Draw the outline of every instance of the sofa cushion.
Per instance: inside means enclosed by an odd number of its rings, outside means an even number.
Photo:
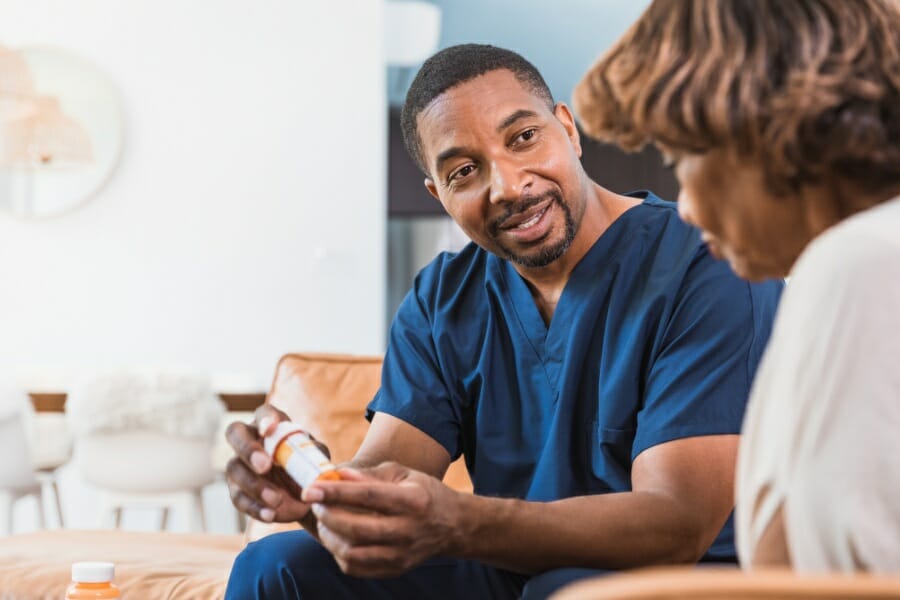
[[[242,546],[241,535],[186,534],[110,531],[44,531],[0,538],[0,598],[22,600],[43,600],[49,598],[62,598],[70,581],[71,563],[81,561],[108,561],[116,564],[115,582],[125,598],[143,598],[161,600],[180,598],[205,599],[223,598],[229,569]]]

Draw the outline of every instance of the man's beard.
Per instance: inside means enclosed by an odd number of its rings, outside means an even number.
[[[526,268],[539,268],[547,266],[563,256],[571,245],[577,232],[577,225],[572,215],[570,207],[563,200],[560,194],[554,190],[533,198],[526,199],[508,208],[503,215],[492,222],[489,231],[502,257]],[[553,201],[549,206],[555,204],[563,211],[565,228],[564,238],[551,245],[542,247],[534,254],[517,254],[503,244],[499,239],[500,225],[514,214],[522,213],[530,208],[543,202],[549,198]]]

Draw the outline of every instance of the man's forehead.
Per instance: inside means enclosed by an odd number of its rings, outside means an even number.
[[[546,102],[525,85],[510,71],[504,69],[490,72],[454,86],[433,99],[417,116],[417,127],[423,147],[427,155],[429,148],[446,145],[450,137],[472,129],[488,127],[492,131],[510,114],[517,111],[546,109]]]
[[[514,73],[506,69],[498,69],[478,76],[449,88],[433,99],[418,115],[421,124],[426,120],[439,120],[447,113],[473,106],[481,109],[508,102],[527,102],[538,101],[538,95],[519,80]]]

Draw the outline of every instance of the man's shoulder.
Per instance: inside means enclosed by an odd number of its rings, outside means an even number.
[[[636,221],[647,230],[644,245],[645,259],[652,264],[649,279],[668,283],[676,289],[676,304],[686,302],[695,303],[702,299],[702,303],[733,307],[738,299],[753,305],[753,312],[767,313],[766,319],[776,306],[783,286],[782,280],[773,280],[757,283],[749,283],[736,275],[726,261],[714,258],[694,226],[684,222],[677,213],[677,203],[664,200],[650,192],[638,192],[629,195],[643,198],[641,218]],[[754,317],[762,318],[761,314]]]
[[[677,203],[662,199],[647,189],[626,194],[643,201],[622,214],[623,227],[617,230],[616,245],[620,247],[617,253],[620,260],[628,262],[631,269],[637,269],[650,280],[666,286],[678,285],[695,261],[704,259],[703,245],[697,229],[681,220],[677,211]]]
[[[489,267],[490,254],[471,241],[458,252],[442,252],[420,271],[415,279],[413,290],[419,301],[428,306],[435,307],[462,300],[473,293],[483,289]]]
[[[694,253],[702,245],[698,229],[684,222],[678,214],[677,203],[663,199],[649,190],[639,190],[626,195],[643,200],[628,212],[635,211],[637,218],[631,219],[632,227],[640,228],[648,233],[651,240],[658,244],[663,243],[680,253]]]
[[[637,206],[649,214],[655,214],[667,218],[671,217],[678,218],[677,211],[677,203],[664,199],[648,189],[642,189],[626,193],[625,195],[642,201]],[[689,228],[691,227],[679,219],[677,220],[685,227]]]

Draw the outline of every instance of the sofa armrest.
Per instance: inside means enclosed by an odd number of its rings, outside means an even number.
[[[553,600],[670,600],[705,599],[756,600],[762,599],[795,600],[899,599],[900,595],[900,577],[896,576],[826,574],[822,575],[799,575],[787,570],[760,570],[747,573],[735,568],[719,568],[698,566],[643,569],[617,575],[589,579],[567,586],[553,596]]]

